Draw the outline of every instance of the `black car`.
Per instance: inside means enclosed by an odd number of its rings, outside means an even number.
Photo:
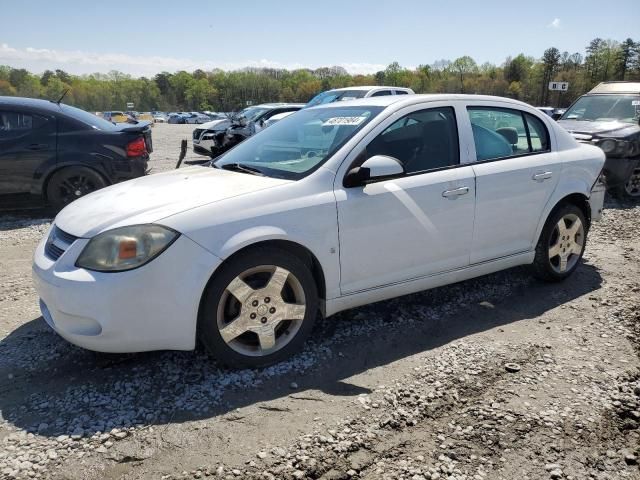
[[[0,96],[0,208],[18,208],[44,202],[59,209],[79,197],[108,185],[144,175],[152,148],[150,122],[141,122],[134,124],[114,124],[80,109],[56,102],[25,98]]]
[[[638,199],[640,194],[640,82],[603,82],[573,103],[557,121],[580,142],[591,143],[602,148],[607,157],[603,172],[608,190],[616,196]]]

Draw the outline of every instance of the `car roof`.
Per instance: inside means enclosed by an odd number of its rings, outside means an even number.
[[[53,112],[60,112],[60,107],[57,103],[48,100],[19,97],[0,96],[0,105],[6,106],[25,107],[35,109],[47,110]]]
[[[524,102],[504,97],[484,95],[464,94],[416,94],[412,95],[391,95],[363,98],[345,101],[333,102],[312,107],[309,109],[332,108],[337,108],[347,106],[378,106],[387,107],[398,103],[400,107],[428,102],[445,101],[477,101],[501,103],[509,103],[519,107],[526,107],[530,109],[535,109]]]
[[[598,85],[588,92],[588,94],[604,94],[623,93],[640,94],[640,82],[614,81],[600,82]]]
[[[329,91],[351,91],[355,90],[360,91],[367,91],[375,89],[391,89],[410,90],[406,87],[386,86],[381,86],[375,85],[377,86],[359,86],[347,87],[332,89]]]
[[[289,103],[281,102],[279,103],[267,103],[255,105],[248,106],[247,108],[255,107],[268,108],[294,107],[298,107],[302,108],[306,105],[302,103]]]

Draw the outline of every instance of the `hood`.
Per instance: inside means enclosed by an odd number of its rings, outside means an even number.
[[[220,120],[215,120],[211,121],[201,124],[198,128],[202,129],[211,130],[215,130],[226,129],[231,123],[229,119],[218,119]]]
[[[139,178],[105,188],[78,199],[66,207],[57,215],[55,222],[58,227],[69,234],[79,237],[91,237],[102,231],[123,226],[157,222],[162,219],[189,209],[285,184],[292,181],[204,167],[196,166]]]
[[[618,138],[623,138],[640,132],[640,126],[633,124],[616,121],[599,122],[576,120],[559,120],[558,123],[570,133],[573,134],[592,136],[608,136]],[[585,139],[591,139],[591,137]]]

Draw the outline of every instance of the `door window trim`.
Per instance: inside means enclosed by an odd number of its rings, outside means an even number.
[[[343,188],[364,188],[362,187],[347,187],[343,184],[348,173],[359,164],[361,165],[366,159],[360,160],[363,153],[366,152],[366,147],[380,135],[381,135],[392,125],[396,122],[409,115],[427,110],[433,110],[437,109],[448,108],[452,111],[455,129],[455,137],[457,141],[456,147],[457,151],[457,164],[423,170],[412,172],[406,172],[401,175],[391,177],[396,180],[413,176],[453,169],[470,165],[471,164],[462,162],[462,151],[460,143],[460,126],[454,103],[434,106],[426,106],[422,104],[411,107],[416,107],[407,112],[399,111],[390,116],[387,120],[392,120],[388,123],[381,123],[384,127],[379,131],[375,128],[347,155],[346,160],[354,150],[358,149],[363,145],[358,154],[357,153],[345,171],[341,183]],[[390,180],[388,178],[381,177],[366,184],[372,184]],[[378,131],[369,139],[366,138],[375,131]],[[395,118],[397,113],[401,114]]]
[[[474,165],[525,157],[542,154],[547,154],[552,152],[550,135],[549,130],[542,120],[529,112],[515,108],[498,106],[478,105],[466,105],[465,108],[471,130],[471,137],[475,144],[475,138],[473,135],[473,131],[471,119],[469,115],[469,110],[485,110],[515,112],[520,113],[524,126],[526,132],[528,145],[530,150],[529,152],[519,154],[493,158],[482,160],[477,160],[477,151],[475,152],[476,158],[475,160],[471,159],[469,165]],[[527,122],[526,115],[529,115],[538,119],[542,125],[545,131],[547,144],[547,149],[543,150],[533,151],[532,147],[529,127]]]

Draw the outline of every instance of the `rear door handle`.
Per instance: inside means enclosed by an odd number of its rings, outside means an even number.
[[[34,143],[27,146],[27,149],[32,150],[40,150],[48,148],[48,144],[38,144]]]
[[[456,198],[459,196],[469,193],[469,187],[465,186],[454,189],[445,191],[442,194],[443,197],[448,198]]]
[[[541,182],[548,179],[552,178],[553,173],[551,171],[548,171],[544,172],[539,172],[533,175],[532,179],[535,181]]]

